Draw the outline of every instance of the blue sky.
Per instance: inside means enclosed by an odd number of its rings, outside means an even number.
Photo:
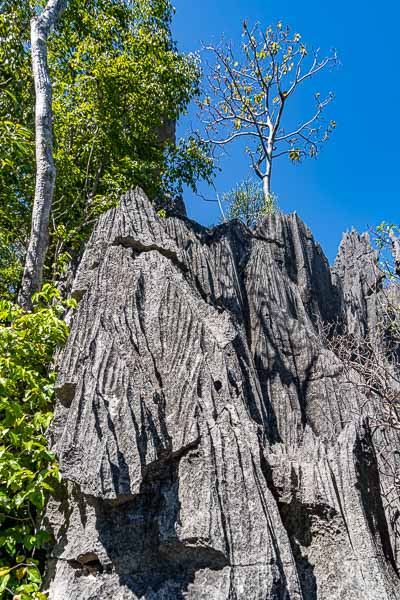
[[[200,50],[201,42],[218,41],[222,35],[235,43],[240,43],[242,19],[246,18],[251,23],[257,21],[266,26],[281,20],[300,33],[304,42],[327,52],[334,46],[337,50],[342,65],[336,71],[315,79],[310,90],[310,99],[300,98],[296,111],[307,116],[312,107],[312,92],[332,90],[336,95],[327,115],[337,121],[337,128],[317,160],[309,160],[296,167],[285,160],[276,162],[272,187],[277,196],[280,209],[286,212],[296,211],[311,228],[316,239],[320,241],[329,260],[333,261],[343,231],[354,227],[361,231],[382,221],[399,222],[400,120],[398,116],[400,104],[399,53],[400,7],[395,0],[382,0],[379,4],[357,0],[337,0],[333,3],[310,0],[301,2],[292,0],[175,0],[176,13],[173,28],[180,51]],[[238,181],[251,174],[247,158],[240,149],[232,147],[221,164],[222,170],[216,181],[217,190],[222,193],[234,187]],[[194,196],[188,189],[184,195],[190,216],[207,226],[219,221],[217,206]],[[177,133],[183,134],[189,122],[182,120]],[[187,117],[196,128],[195,109]]]

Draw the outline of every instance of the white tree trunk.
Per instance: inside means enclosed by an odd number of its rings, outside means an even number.
[[[263,190],[265,204],[269,202],[270,194],[270,175],[265,175],[263,178]]]
[[[395,265],[395,271],[398,276],[400,276],[400,240],[396,236],[392,230],[389,230],[389,235],[392,245],[392,253]]]
[[[272,161],[272,157],[274,141],[272,136],[268,139],[267,150],[267,155],[265,160],[265,164],[266,168],[265,173],[263,177],[263,189],[264,201],[265,205],[269,205],[270,201],[271,191],[271,187]]]
[[[269,161],[267,158],[266,165],[266,171],[264,176],[263,177],[263,186],[264,202],[266,206],[270,203],[271,187],[272,160],[272,157]]]
[[[53,156],[52,111],[52,91],[47,62],[47,39],[52,27],[58,20],[67,3],[67,0],[49,0],[40,16],[33,17],[31,21],[31,40],[32,66],[36,97],[35,114],[36,177],[31,229],[24,270],[18,301],[21,307],[30,310],[32,305],[31,299],[33,294],[40,289],[42,282],[44,261],[48,245],[48,228],[53,196],[56,173]]]

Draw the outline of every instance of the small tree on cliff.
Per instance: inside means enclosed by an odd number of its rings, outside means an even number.
[[[225,146],[235,140],[243,139],[252,142],[245,148],[250,157],[253,170],[262,181],[265,201],[269,203],[273,159],[286,155],[295,164],[307,156],[316,157],[323,142],[327,140],[335,126],[335,122],[324,123],[321,118],[324,110],[334,97],[331,92],[323,99],[319,93],[314,94],[315,106],[312,114],[292,127],[285,124],[288,102],[301,85],[324,69],[337,63],[336,51],[332,51],[328,56],[321,58],[319,49],[309,51],[298,33],[292,34],[289,27],[284,27],[280,21],[275,28],[270,27],[264,31],[258,24],[250,30],[244,21],[241,50],[236,55],[231,44],[210,45],[205,48],[212,52],[216,60],[208,75],[209,95],[200,103],[208,137],[215,146]]]

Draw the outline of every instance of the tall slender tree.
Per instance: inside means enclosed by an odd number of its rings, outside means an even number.
[[[42,281],[44,264],[48,243],[49,221],[54,191],[56,172],[53,155],[52,110],[52,87],[47,64],[47,40],[51,29],[60,17],[67,4],[67,0],[48,0],[41,14],[31,19],[31,39],[32,67],[35,89],[35,138],[36,160],[36,178],[30,237],[26,255],[24,271],[18,300],[20,305],[27,310],[31,309],[32,295],[40,289]]]
[[[266,205],[270,202],[272,169],[274,160],[285,155],[294,163],[307,156],[316,157],[323,142],[327,140],[335,125],[334,120],[326,123],[322,120],[324,110],[334,97],[331,92],[323,99],[318,92],[314,94],[315,107],[310,116],[292,126],[287,118],[287,108],[295,94],[303,84],[325,69],[338,63],[335,50],[325,57],[321,57],[319,49],[311,50],[302,42],[300,34],[294,33],[280,22],[274,27],[263,28],[258,24],[251,29],[244,21],[241,47],[237,52],[231,44],[209,45],[205,48],[213,53],[215,59],[208,73],[208,95],[200,103],[209,140],[217,147],[224,147],[236,140],[245,140],[248,144],[246,151],[250,157],[253,170],[262,181]]]

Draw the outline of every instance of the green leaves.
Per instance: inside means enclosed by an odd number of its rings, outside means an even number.
[[[229,220],[237,219],[241,221],[248,227],[253,228],[258,224],[261,219],[269,214],[273,214],[276,210],[276,197],[271,195],[265,200],[261,182],[253,181],[251,178],[247,178],[230,191],[223,196],[223,200],[227,205],[226,215]]]
[[[6,0],[1,3],[0,18],[0,191],[0,297],[13,297],[21,275],[21,264],[20,257],[23,252],[26,233],[28,229],[30,212],[29,201],[34,186],[33,167],[34,163],[33,130],[33,113],[30,57],[27,52],[25,45],[29,36],[29,22],[30,12],[29,3],[22,0]]]
[[[49,60],[53,79],[58,81],[54,94],[55,132],[58,143],[56,162],[58,178],[56,195],[73,204],[78,196],[74,211],[65,219],[69,226],[73,217],[79,221],[82,209],[90,199],[89,211],[105,203],[97,201],[97,197],[115,199],[130,187],[141,185],[152,195],[158,193],[162,184],[162,174],[166,168],[166,149],[173,133],[170,124],[182,112],[198,89],[199,71],[195,57],[179,55],[170,36],[169,26],[172,10],[170,3],[164,0],[113,3],[106,0],[71,0],[59,28],[59,34],[50,40]]]
[[[203,179],[210,184],[216,167],[211,153],[210,144],[200,139],[198,135],[195,134],[186,139],[181,137],[176,146],[171,144],[168,148],[167,153],[167,164],[163,176],[168,190],[170,181],[171,185],[175,183],[177,193],[182,193],[184,183],[196,192],[196,181]]]
[[[41,576],[37,561],[32,558],[51,538],[48,532],[38,529],[36,516],[43,510],[48,493],[53,493],[60,479],[54,455],[48,450],[45,432],[51,421],[54,390],[55,373],[48,370],[56,348],[64,343],[68,334],[68,329],[61,317],[65,308],[75,303],[62,302],[58,290],[46,284],[34,298],[34,312],[26,313],[10,301],[0,301],[0,532],[0,591],[6,587],[22,598],[43,598],[39,591]]]

